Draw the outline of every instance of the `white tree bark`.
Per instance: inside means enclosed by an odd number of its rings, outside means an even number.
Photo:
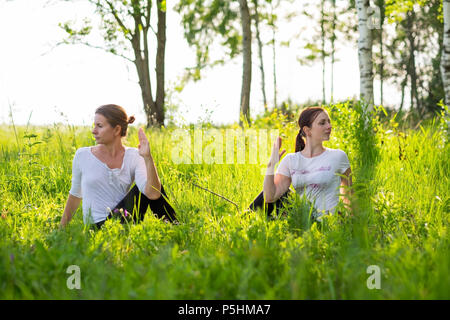
[[[443,11],[444,23],[443,46],[443,51],[441,57],[441,74],[444,88],[445,96],[445,103],[448,105],[450,102],[450,0],[443,0]]]
[[[368,105],[368,110],[373,109],[373,79],[374,77],[373,72],[372,49],[372,33],[368,23],[368,13],[367,11],[370,5],[370,0],[357,0],[356,4],[358,16],[358,28],[359,32],[358,49],[360,76],[360,98],[364,100]]]

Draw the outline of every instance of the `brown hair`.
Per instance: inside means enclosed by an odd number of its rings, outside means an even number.
[[[320,113],[321,112],[325,112],[325,109],[324,109],[320,107],[308,107],[302,111],[299,117],[298,122],[300,129],[298,134],[296,138],[295,152],[297,152],[302,151],[305,147],[305,142],[303,138],[303,137],[307,137],[303,129],[304,126],[312,127],[312,124],[316,118]]]
[[[106,104],[108,105],[103,105],[97,108],[95,112],[96,114],[100,114],[105,117],[110,125],[114,128],[118,125],[121,127],[121,136],[124,137],[127,132],[128,124],[132,124],[135,120],[135,117],[133,116],[128,117],[123,107],[117,105],[111,104]]]

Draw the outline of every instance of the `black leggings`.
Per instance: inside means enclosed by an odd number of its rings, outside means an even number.
[[[273,217],[272,213],[274,209],[275,206],[276,210],[276,215],[279,216],[280,214],[280,209],[282,209],[284,204],[286,204],[289,196],[292,192],[292,191],[288,189],[288,191],[281,196],[276,202],[272,203],[265,203],[265,209],[267,213],[267,218],[271,218]],[[250,204],[249,209],[256,211],[258,208],[262,208],[264,201],[263,190],[254,200],[254,201]],[[311,218],[315,220],[314,215],[317,211],[316,212],[314,208],[314,213]],[[336,211],[337,214],[342,215],[342,211]]]
[[[112,212],[122,209],[125,210],[132,215],[132,222],[141,222],[144,218],[144,217],[149,205],[152,212],[159,218],[164,218],[173,223],[177,223],[175,211],[171,205],[166,200],[167,196],[162,184],[161,187],[161,194],[160,198],[153,200],[147,198],[144,194],[140,192],[136,184],[127,194],[122,201],[119,202]],[[114,216],[110,213],[105,220],[95,223],[96,228],[101,228],[107,219],[108,220]],[[125,223],[127,221],[121,216],[121,223]]]
[[[280,210],[286,202],[291,192],[288,188],[288,191],[281,196],[276,202],[272,203],[265,203],[265,208],[268,217],[271,217],[275,206],[276,209],[276,213],[277,217],[280,213]],[[263,207],[264,199],[264,195],[262,190],[261,192],[254,200],[250,205],[249,208],[250,209],[255,211],[256,210]]]

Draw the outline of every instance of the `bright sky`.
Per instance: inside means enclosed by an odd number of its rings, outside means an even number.
[[[123,59],[99,50],[80,45],[59,46],[49,52],[50,48],[65,37],[64,32],[58,27],[58,23],[73,20],[81,21],[86,15],[94,19],[92,8],[83,1],[61,2],[45,0],[0,0],[0,119],[0,123],[10,123],[10,104],[16,124],[26,124],[31,114],[30,124],[50,124],[67,121],[73,125],[92,124],[94,110],[100,105],[110,103],[122,105],[129,115],[135,114],[138,123],[145,123],[140,90],[134,65]],[[172,94],[172,99],[179,107],[176,116],[178,123],[188,123],[208,118],[217,124],[238,121],[242,72],[242,59],[241,56],[231,62],[207,71],[201,81],[189,83],[181,93]],[[295,102],[303,102],[309,99],[321,99],[322,94],[321,77],[322,73],[320,62],[311,67],[302,67],[296,60],[300,44],[277,48],[277,62],[278,103],[290,97]],[[179,17],[170,6],[167,15],[166,71],[166,89],[172,89],[185,68],[194,65],[194,50],[189,47],[184,39]],[[338,50],[335,68],[334,94],[336,99],[344,99],[359,95],[359,74],[356,44]],[[253,64],[251,102],[251,114],[260,113],[263,109],[256,41],[253,45]],[[269,104],[273,102],[272,49],[268,46],[264,52],[266,75],[266,88]],[[293,21],[279,26],[280,40],[285,40],[290,34],[299,32],[303,21]],[[399,103],[399,95],[395,88],[385,86],[385,100],[392,104]],[[379,83],[375,80],[375,104],[379,99]],[[330,86],[329,66],[327,66],[327,98]],[[270,41],[270,34],[265,33],[262,37]]]

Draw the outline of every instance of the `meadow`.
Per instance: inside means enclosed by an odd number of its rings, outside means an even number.
[[[448,113],[443,112],[413,128],[403,127],[396,115],[387,116],[382,108],[366,114],[358,104],[343,103],[328,106],[334,129],[330,141],[323,143],[326,147],[343,149],[349,157],[353,173],[353,195],[351,208],[338,204],[343,215],[329,216],[321,222],[312,222],[308,217],[310,205],[297,197],[292,198],[285,215],[268,219],[264,210],[253,212],[245,210],[263,186],[262,164],[199,164],[173,163],[173,150],[181,142],[173,139],[174,127],[146,130],[161,180],[177,213],[180,224],[175,225],[159,220],[148,212],[142,224],[122,225],[116,220],[110,220],[97,232],[83,225],[81,206],[66,229],[60,230],[59,224],[71,184],[72,157],[78,148],[95,144],[89,128],[60,123],[45,127],[7,125],[0,128],[0,299],[450,299],[449,196],[449,170]],[[252,129],[278,129],[287,152],[294,152],[297,123],[280,112],[275,111],[252,122]],[[81,289],[69,289],[67,268],[72,265],[78,266],[81,273]],[[138,143],[136,126],[131,126],[125,145],[136,147]],[[379,288],[370,287],[373,265],[380,271]],[[237,206],[195,186],[199,185],[232,200]],[[193,135],[194,126],[187,126],[186,131]],[[212,128],[211,124],[203,123],[203,129]],[[239,127],[231,125],[218,130]]]

